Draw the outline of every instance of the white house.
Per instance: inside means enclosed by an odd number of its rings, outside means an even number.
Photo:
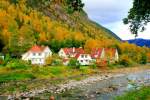
[[[85,65],[83,66],[87,65],[91,65],[92,61],[91,55],[90,54],[86,54],[82,53],[81,54],[77,54],[76,57],[75,57],[80,64],[81,65]]]
[[[43,65],[45,65],[46,62],[45,61],[47,57],[52,56],[52,52],[47,45],[46,47],[44,46],[38,46],[36,45],[34,46],[28,51],[22,55],[22,60],[29,61],[31,61],[32,64]]]
[[[70,58],[74,58],[77,54],[82,53],[84,53],[84,50],[81,48],[76,48],[72,47],[74,48],[61,48],[59,52],[58,51],[58,55],[62,58],[66,58],[64,59]]]

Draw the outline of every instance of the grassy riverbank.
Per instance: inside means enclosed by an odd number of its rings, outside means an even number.
[[[116,100],[150,100],[150,86],[148,87],[144,87],[139,90],[136,90],[128,92],[125,94],[116,98]]]
[[[13,81],[29,80],[36,79],[49,79],[66,78],[71,76],[75,76],[83,74],[91,74],[95,72],[96,70],[89,67],[83,66],[82,66],[78,69],[73,69],[67,66],[55,66],[39,67],[34,66],[32,67],[28,67],[16,69],[9,67],[1,67],[0,70],[0,83],[8,82]]]

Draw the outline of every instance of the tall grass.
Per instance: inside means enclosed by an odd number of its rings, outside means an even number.
[[[144,87],[139,90],[136,90],[128,92],[125,94],[121,96],[116,97],[115,100],[150,100],[150,86],[148,87]]]

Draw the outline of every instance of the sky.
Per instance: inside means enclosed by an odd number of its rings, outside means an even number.
[[[83,1],[85,4],[84,10],[86,11],[90,19],[91,19],[105,27],[109,29],[119,36],[120,38],[124,40],[133,39],[135,38],[133,34],[129,31],[129,29],[128,25],[124,25],[122,19],[126,17],[127,17],[129,9],[132,7],[133,0],[83,0]],[[150,39],[150,23],[147,27],[146,25],[146,31],[139,33],[138,38]]]

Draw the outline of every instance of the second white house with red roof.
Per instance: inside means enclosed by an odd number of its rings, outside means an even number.
[[[92,59],[90,55],[91,54],[86,54],[83,48],[76,48],[72,47],[74,48],[62,48],[58,53],[59,56],[63,59],[63,63],[64,65],[68,65],[69,62],[71,58],[73,58],[77,59],[77,60],[80,64],[81,65],[91,65]]]
[[[77,54],[84,53],[84,50],[81,48],[76,48],[72,47],[74,48],[61,48],[59,52],[58,51],[58,55],[62,58],[66,58],[64,59],[71,58],[72,58],[76,56]]]
[[[29,61],[31,61],[32,64],[43,65],[47,64],[46,63],[45,61],[47,57],[52,56],[52,52],[48,46],[38,46],[36,45],[34,46],[28,51],[22,55],[22,60]]]
[[[90,54],[80,53],[82,54],[77,54],[76,57],[75,57],[80,64],[80,65],[84,65],[82,66],[87,65],[91,65],[92,63],[92,59]]]

